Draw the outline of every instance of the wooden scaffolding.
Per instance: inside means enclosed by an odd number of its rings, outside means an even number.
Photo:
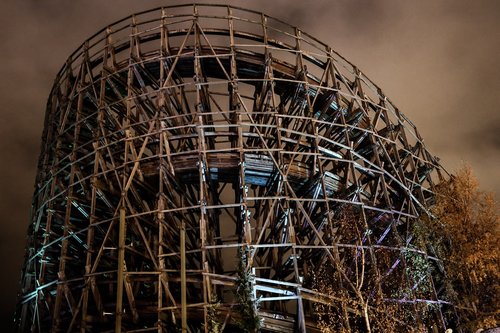
[[[99,31],[72,54],[58,75],[48,102],[20,300],[16,319],[22,332],[122,331],[137,332],[212,331],[215,321],[227,332],[241,331],[242,312],[236,292],[242,271],[249,276],[255,314],[260,320],[261,332],[319,332],[317,304],[333,307],[341,316],[339,327],[366,330],[364,311],[383,302],[415,310],[414,320],[441,329],[447,326],[442,310],[449,304],[441,298],[440,261],[415,242],[413,225],[432,203],[434,185],[447,176],[436,159],[427,151],[416,128],[364,74],[328,46],[299,29],[264,14],[231,6],[198,4],[163,7],[130,16]],[[415,273],[414,258],[424,262],[424,272]],[[434,309],[424,319],[416,309],[422,306]],[[401,325],[413,325],[398,317]]]

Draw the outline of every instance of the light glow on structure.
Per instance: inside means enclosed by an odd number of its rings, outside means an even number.
[[[231,6],[198,4],[158,8],[131,16],[110,25],[87,40],[71,55],[57,77],[48,102],[21,293],[16,319],[21,331],[40,332],[93,331],[174,332],[187,322],[186,331],[207,330],[213,317],[229,332],[236,331],[241,317],[237,302],[238,253],[248,254],[246,271],[252,276],[252,294],[260,301],[255,313],[261,318],[261,330],[276,332],[319,332],[316,304],[333,305],[345,316],[339,325],[363,326],[361,296],[371,306],[379,301],[410,308],[437,304],[425,319],[415,310],[415,321],[444,330],[442,290],[437,284],[438,261],[415,243],[412,226],[432,203],[434,185],[448,176],[426,148],[416,128],[364,74],[328,46],[299,29],[264,14]],[[343,289],[344,300],[318,289],[315,275],[326,271],[337,290]],[[413,253],[427,265],[428,271],[415,280],[409,258]],[[119,239],[122,222],[125,239]],[[352,223],[345,223],[344,216],[350,216]],[[123,263],[117,260],[123,249]]]

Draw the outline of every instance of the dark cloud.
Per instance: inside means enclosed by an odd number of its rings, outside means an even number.
[[[429,149],[453,172],[464,160],[471,164],[485,189],[498,192],[500,185],[497,168],[500,163],[499,144],[500,67],[497,63],[500,45],[500,2],[492,0],[477,1],[457,0],[418,1],[380,0],[319,0],[315,1],[263,0],[250,1],[236,0],[232,4],[265,12],[299,27],[327,43],[370,76],[418,127]],[[106,25],[131,13],[173,3],[162,1],[104,1],[30,0],[20,1],[9,0],[0,2],[2,17],[0,64],[0,151],[2,162],[0,166],[0,211],[1,215],[0,256],[3,266],[1,293],[1,322],[5,324],[13,312],[27,226],[46,101],[55,75],[69,54],[88,37]]]

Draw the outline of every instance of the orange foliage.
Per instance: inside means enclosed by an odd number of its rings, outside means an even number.
[[[460,326],[467,330],[499,326],[500,287],[499,256],[498,244],[500,239],[498,229],[498,210],[493,195],[479,190],[479,185],[469,167],[464,167],[448,182],[440,186],[437,192],[437,201],[433,211],[436,218],[434,228],[443,244],[436,244],[436,248],[440,248],[438,255],[445,260],[447,274],[449,282],[455,291],[453,297],[457,303],[460,315]]]

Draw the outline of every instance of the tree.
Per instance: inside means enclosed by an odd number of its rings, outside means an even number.
[[[437,190],[436,203],[432,211],[435,218],[427,221],[428,230],[427,235],[432,235],[429,244],[430,250],[444,261],[448,285],[447,294],[451,301],[457,305],[459,321],[456,325],[460,328],[470,331],[474,331],[478,328],[487,328],[499,326],[499,314],[500,294],[499,279],[500,275],[499,266],[499,256],[498,209],[492,194],[480,191],[478,183],[469,167],[464,167],[446,183],[440,185]]]
[[[401,254],[379,248],[376,263],[369,253],[368,243],[362,241],[370,230],[360,217],[360,213],[351,207],[340,207],[335,214],[336,233],[352,245],[334,253],[334,262],[323,261],[316,271],[311,272],[311,288],[322,293],[328,298],[314,303],[318,326],[321,332],[394,332],[409,331],[418,332],[437,331],[444,325],[460,332],[495,327],[499,325],[499,254],[498,211],[493,195],[480,190],[470,168],[465,167],[447,181],[436,187],[434,201],[429,214],[423,212],[418,220],[410,220],[407,225],[411,242],[400,243]],[[332,246],[337,241],[332,238]],[[376,268],[382,275],[376,274]]]
[[[236,285],[237,283],[237,288],[235,294],[238,304],[236,308],[237,312],[239,312],[241,318],[238,323],[242,330],[249,333],[254,333],[258,332],[262,324],[260,316],[258,315],[259,301],[254,294],[255,274],[252,273],[250,267],[248,267],[248,259],[250,252],[247,246],[245,249],[239,249],[238,256],[239,258]]]

